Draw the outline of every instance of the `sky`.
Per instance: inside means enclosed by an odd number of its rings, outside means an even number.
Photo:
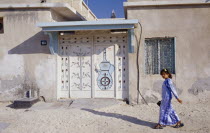
[[[109,18],[111,17],[111,13],[113,9],[114,9],[117,18],[124,18],[124,13],[123,2],[127,1],[125,0],[84,0],[87,5],[87,1],[88,1],[88,5],[89,7],[92,11],[97,17],[98,18]]]

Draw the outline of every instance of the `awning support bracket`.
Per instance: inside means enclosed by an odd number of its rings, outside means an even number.
[[[58,32],[56,31],[52,31],[54,32],[45,32],[45,34],[49,35],[50,41],[49,47],[51,54],[56,55],[54,54],[58,54]]]

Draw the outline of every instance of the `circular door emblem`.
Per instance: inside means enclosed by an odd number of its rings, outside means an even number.
[[[101,81],[101,85],[106,86],[108,86],[110,83],[110,79],[108,77],[105,77],[101,78],[101,79],[100,83]]]

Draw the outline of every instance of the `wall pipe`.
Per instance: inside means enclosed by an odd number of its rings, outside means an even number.
[[[136,60],[137,70],[137,92],[138,90],[137,99],[137,104],[139,104],[139,94],[147,105],[148,105],[147,101],[145,99],[140,91],[139,87],[140,89],[139,82],[140,78],[140,74],[139,65],[140,67],[139,62],[139,58],[140,46],[142,35],[142,30],[143,30],[142,26],[140,22],[138,22],[138,23],[140,27],[140,32],[139,41],[136,35],[135,36],[137,43],[138,41],[137,48],[137,56]]]

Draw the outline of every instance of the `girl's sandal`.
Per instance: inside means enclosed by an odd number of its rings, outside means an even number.
[[[175,128],[179,128],[184,126],[184,124],[182,123],[178,123],[173,127]]]
[[[158,124],[153,128],[156,129],[163,129],[163,126],[159,124]]]

